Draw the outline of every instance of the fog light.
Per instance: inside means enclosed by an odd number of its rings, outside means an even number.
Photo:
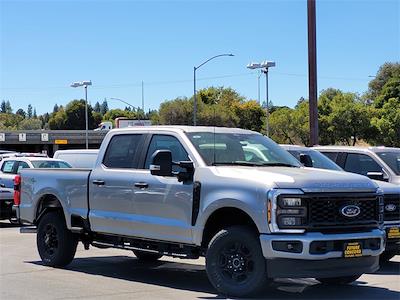
[[[272,241],[272,248],[277,251],[288,252],[296,253],[300,253],[302,252],[303,246],[302,242],[298,241]]]

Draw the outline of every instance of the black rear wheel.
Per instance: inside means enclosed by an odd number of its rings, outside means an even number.
[[[330,285],[342,285],[349,284],[357,280],[361,275],[355,275],[351,276],[338,277],[328,278],[316,278],[320,283]]]
[[[61,267],[68,265],[73,260],[76,250],[78,242],[78,237],[68,230],[66,226],[64,217],[62,213],[53,211],[45,214],[40,220],[37,231],[37,246],[39,254],[44,264],[48,266]]]
[[[133,250],[134,255],[139,259],[139,260],[148,262],[155,261],[156,261],[162,257],[163,255],[158,253],[154,253],[143,251],[137,250]]]
[[[206,269],[208,277],[212,284],[221,294],[238,297],[247,296],[254,294],[262,288],[266,282],[266,267],[259,240],[255,232],[249,228],[241,226],[232,226],[217,233],[209,244],[208,250],[206,256]]]

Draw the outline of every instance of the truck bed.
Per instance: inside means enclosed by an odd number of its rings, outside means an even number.
[[[37,216],[37,211],[41,202],[53,197],[53,198],[62,199],[61,204],[65,213],[67,227],[71,229],[71,215],[78,216],[86,219],[88,214],[88,181],[91,169],[25,169],[21,171],[22,184],[21,189],[22,191],[19,212],[21,220],[29,223],[33,223]]]

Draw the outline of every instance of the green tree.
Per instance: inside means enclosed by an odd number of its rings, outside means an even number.
[[[93,107],[94,112],[101,113],[101,107],[98,101],[95,103],[94,109]]]
[[[237,103],[234,107],[234,111],[239,120],[238,127],[251,130],[260,132],[263,128],[265,118],[266,114],[265,112],[256,101],[252,100],[253,101],[248,101],[241,103]]]
[[[112,110],[108,110],[103,116],[103,120],[106,121],[113,121],[118,117],[125,117],[131,119],[136,119],[136,115],[134,112],[130,112],[120,109],[110,109]]]
[[[100,107],[100,113],[104,116],[108,111],[109,110],[107,101],[105,98]]]
[[[34,108],[33,113],[33,118],[36,119],[37,119],[37,115],[36,108]]]
[[[57,113],[59,109],[59,107],[56,103],[53,108],[53,113]]]
[[[42,128],[42,121],[36,118],[31,118],[33,119],[25,119],[20,122],[18,128],[20,130],[37,130]]]
[[[383,88],[387,83],[387,82],[393,78],[400,78],[400,63],[398,62],[393,63],[387,62],[382,65],[379,69],[374,79],[369,82],[369,87],[368,91],[365,96],[366,99],[370,102],[374,102],[375,98],[381,93]]]
[[[390,98],[383,106],[379,111],[379,115],[372,118],[371,123],[376,127],[379,132],[375,139],[372,139],[375,143],[393,147],[400,147],[400,100],[397,98]]]
[[[293,109],[286,107],[278,108],[273,112],[271,113],[269,118],[270,136],[275,142],[282,144],[296,144],[296,138],[293,133],[292,126],[292,117]]]
[[[29,119],[32,118],[33,112],[32,111],[33,109],[31,104],[29,104],[27,110],[27,116]]]
[[[24,110],[20,108],[20,110],[19,108],[16,112],[16,115],[19,115],[23,117],[21,118],[25,118],[26,116],[26,114]]]
[[[84,130],[86,126],[85,123],[86,118],[85,117],[85,108],[86,102],[82,99],[80,100],[74,100],[68,103],[65,109],[66,120],[65,121],[65,129],[72,130]],[[94,119],[92,113],[93,109],[88,103],[88,128],[93,129],[96,127],[94,123]]]
[[[4,100],[3,99],[0,105],[0,112],[2,113],[6,113],[6,101]]]
[[[59,130],[66,129],[66,121],[67,117],[64,108],[60,106],[59,110],[51,115],[48,122],[49,128],[53,130]]]

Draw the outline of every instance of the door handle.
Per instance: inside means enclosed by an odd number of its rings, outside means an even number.
[[[134,186],[142,189],[147,188],[148,188],[149,184],[148,186],[148,183],[144,182],[136,182],[134,185]]]
[[[96,185],[100,185],[99,186],[105,185],[105,181],[103,180],[93,180],[92,183]]]

